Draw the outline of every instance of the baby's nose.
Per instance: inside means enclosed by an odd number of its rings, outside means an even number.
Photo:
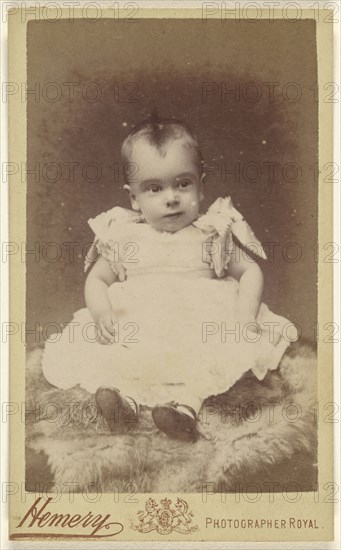
[[[177,190],[171,189],[170,188],[167,192],[166,199],[167,206],[172,206],[179,203],[179,196],[177,192]]]

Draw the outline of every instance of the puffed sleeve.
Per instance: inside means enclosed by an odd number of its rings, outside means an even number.
[[[208,234],[207,240],[211,245],[211,251],[210,264],[215,270],[217,277],[221,278],[226,275],[227,268],[230,261],[233,245],[233,236],[247,250],[263,259],[266,259],[266,255],[261,244],[248,224],[243,217],[233,206],[231,198],[219,198],[211,205],[206,214],[201,217],[193,224]]]
[[[92,263],[96,262],[100,256],[107,260],[110,264],[114,272],[117,273],[117,263],[122,260],[119,256],[120,242],[123,233],[127,223],[139,223],[143,221],[141,214],[135,212],[130,210],[118,207],[102,213],[95,217],[88,220],[88,223],[95,235],[94,241],[90,247],[85,259],[84,270],[86,272]]]

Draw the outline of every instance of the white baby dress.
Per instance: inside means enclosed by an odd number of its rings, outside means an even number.
[[[65,389],[79,384],[93,394],[100,385],[116,387],[125,395],[133,397],[138,403],[153,406],[159,403],[175,401],[191,405],[198,411],[204,398],[225,392],[250,368],[260,380],[268,370],[276,368],[287,346],[298,337],[296,328],[286,319],[272,313],[265,304],[261,305],[257,320],[260,330],[251,332],[236,320],[235,309],[239,283],[227,274],[233,237],[260,256],[265,257],[264,251],[247,224],[233,206],[230,198],[217,200],[204,216],[199,217],[194,223],[174,233],[158,231],[146,223],[140,214],[116,207],[88,221],[96,237],[86,267],[93,261],[94,250],[108,260],[115,273],[119,262],[125,267],[126,281],[113,283],[108,290],[108,295],[116,321],[116,335],[114,344],[104,345],[99,343],[97,329],[88,309],[84,308],[76,312],[72,321],[60,335],[52,335],[46,343],[43,359],[43,371],[46,378],[53,385]]]

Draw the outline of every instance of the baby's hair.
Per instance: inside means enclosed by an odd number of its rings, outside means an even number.
[[[195,156],[200,176],[203,174],[203,157],[196,137],[187,124],[182,120],[174,118],[159,118],[155,110],[149,118],[135,125],[123,142],[121,151],[123,162],[123,169],[125,182],[129,183],[129,165],[134,144],[138,139],[145,139],[148,143],[156,148],[163,158],[166,154],[165,145],[170,141],[182,138],[185,138],[185,146],[189,148]]]

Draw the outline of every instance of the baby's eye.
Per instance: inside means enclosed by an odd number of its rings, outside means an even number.
[[[153,185],[149,187],[148,190],[149,191],[152,193],[156,193],[160,191],[161,189],[161,187],[157,185]]]
[[[183,189],[186,188],[192,184],[191,180],[187,179],[186,180],[182,180],[178,183],[178,187],[183,188]]]

